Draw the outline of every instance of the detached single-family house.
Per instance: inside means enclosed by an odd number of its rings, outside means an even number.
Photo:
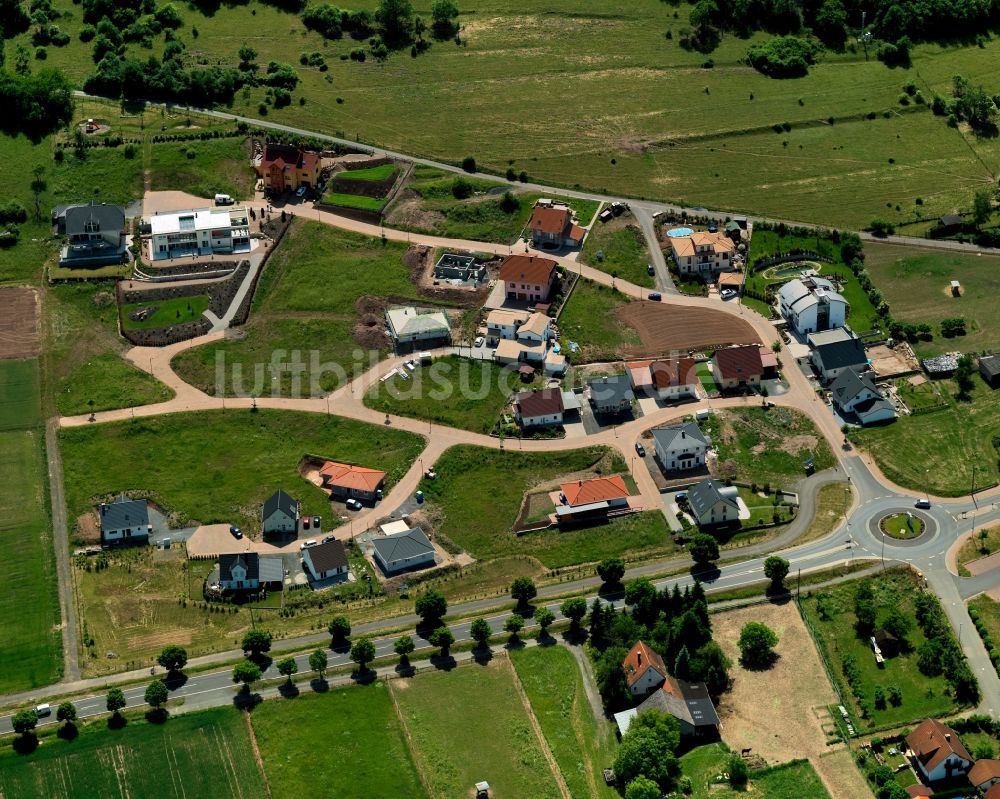
[[[982,791],[986,792],[994,786],[1000,784],[1000,760],[992,759],[981,759],[975,763],[968,775],[970,782],[977,788]]]
[[[302,186],[315,187],[320,177],[321,160],[318,153],[302,150],[293,146],[273,143],[265,145],[264,152],[256,171],[263,181],[265,190],[275,193],[281,193],[287,190],[293,191]]]
[[[515,340],[517,336],[517,331],[525,322],[531,314],[526,310],[494,309],[488,314],[486,320],[487,331],[486,342],[489,346],[494,346],[501,340]]]
[[[738,521],[740,510],[738,489],[734,486],[726,486],[722,483],[713,479],[707,479],[697,483],[688,490],[688,501],[692,514],[699,526],[704,527],[732,523]]]
[[[386,477],[386,473],[378,470],[329,461],[324,464],[319,473],[322,479],[322,486],[330,491],[332,497],[345,499],[353,498],[370,502],[381,498],[381,493]]]
[[[670,238],[674,259],[680,273],[686,276],[694,275],[701,277],[707,282],[713,281],[720,272],[726,272],[734,270],[734,257],[736,246],[731,238],[722,233],[696,232],[688,236]]]
[[[713,356],[714,369],[713,373],[717,385],[723,390],[736,390],[759,386],[763,375],[764,368],[759,345],[748,345],[716,350]]]
[[[687,471],[705,466],[706,455],[710,447],[710,441],[694,422],[655,428],[652,432],[656,456],[662,467],[670,471]]]
[[[630,411],[635,397],[630,385],[629,378],[624,375],[596,377],[588,381],[590,399],[595,413],[604,414],[620,414]]]
[[[147,539],[152,532],[152,527],[149,520],[148,506],[146,500],[130,500],[124,494],[109,504],[100,504],[98,510],[100,521],[102,542],[108,543],[126,541],[136,538]]]
[[[623,666],[629,690],[633,697],[644,697],[657,688],[662,685],[668,674],[661,656],[640,640],[629,651],[623,662]]]
[[[915,728],[905,740],[918,773],[928,784],[951,779],[969,772],[973,764],[973,759],[953,730],[935,719],[927,719]]]
[[[516,331],[516,339],[525,344],[547,344],[552,337],[551,323],[552,319],[546,314],[538,312],[532,312]]]
[[[260,576],[259,572],[260,558],[256,552],[246,552],[237,554],[220,554],[219,559],[219,568],[220,572],[219,585],[224,590],[256,590],[260,588]]]
[[[432,342],[447,342],[450,338],[450,324],[446,312],[420,309],[410,306],[388,309],[386,313],[387,331],[397,347],[415,344],[423,345]]]
[[[566,524],[605,518],[612,512],[629,511],[629,492],[621,474],[561,484],[556,507],[556,520],[561,524]]]
[[[698,378],[694,359],[686,357],[681,358],[669,358],[657,361],[640,361],[627,364],[629,380],[635,392],[641,392],[665,401],[669,401],[697,397]]]
[[[849,327],[841,327],[833,329],[807,334],[807,342],[811,348],[810,361],[824,384],[828,383],[850,368],[861,371],[868,369],[868,360],[864,345]]]
[[[1000,799],[1000,785],[994,785],[985,792],[983,799]]]
[[[556,278],[556,262],[550,259],[533,256],[513,255],[505,258],[500,267],[500,279],[505,283],[505,295],[507,299],[532,303],[543,303],[547,302]]]
[[[248,210],[242,207],[228,208],[206,208],[154,214],[147,218],[150,240],[150,259],[157,260],[179,257],[203,256],[250,252],[251,246]]]
[[[305,547],[302,551],[303,562],[314,580],[319,581],[341,576],[346,576],[349,569],[349,563],[344,545],[336,539],[332,539],[312,546]]]
[[[978,366],[980,374],[985,382],[992,388],[1000,387],[1000,356],[993,355],[981,356],[978,360]]]
[[[60,265],[69,267],[80,266],[97,266],[122,262],[127,259],[124,209],[120,206],[92,202],[88,204],[72,205],[55,208],[53,213],[56,230],[67,237],[67,244],[60,252]]]
[[[419,527],[392,535],[373,539],[374,558],[385,574],[389,575],[408,570],[435,565],[435,554],[434,547]]]
[[[654,709],[678,719],[680,733],[682,738],[698,738],[713,737],[717,735],[720,722],[713,702],[704,683],[692,683],[668,677],[663,684],[636,708],[637,714]]]
[[[521,392],[516,395],[514,405],[515,417],[522,428],[538,427],[556,425],[561,425],[563,421],[565,408],[562,391],[558,388],[548,388],[539,391]]]
[[[300,514],[299,503],[284,491],[278,489],[262,506],[262,530],[265,535],[294,533],[298,530]]]
[[[782,286],[778,293],[781,314],[792,328],[801,335],[843,326],[849,313],[849,304],[831,281],[815,276],[792,280]]]
[[[896,416],[896,412],[892,404],[886,400],[868,373],[860,373],[853,369],[847,369],[829,385],[834,406],[841,415],[856,417],[861,426],[894,420]]]
[[[582,244],[586,231],[574,222],[571,209],[564,205],[554,204],[550,201],[540,200],[533,209],[528,225],[532,236],[532,241],[535,247],[554,249],[565,247],[578,247]]]

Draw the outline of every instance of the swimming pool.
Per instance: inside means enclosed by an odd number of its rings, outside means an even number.
[[[684,237],[692,235],[694,231],[690,228],[686,227],[681,227],[679,228],[675,228],[667,231],[667,236],[672,238],[675,237]]]

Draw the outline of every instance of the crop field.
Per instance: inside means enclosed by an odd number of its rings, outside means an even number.
[[[40,422],[40,400],[39,363],[35,357],[17,360],[0,360],[0,431],[35,428]]]
[[[423,443],[417,435],[320,414],[260,410],[181,414],[60,430],[68,510],[72,520],[89,510],[97,498],[122,491],[145,491],[165,509],[184,519],[235,524],[256,530],[261,504],[276,488],[284,488],[301,500],[304,514],[329,516],[329,503],[323,491],[298,476],[299,460],[308,453],[385,470],[390,487],[407,470]]]
[[[182,323],[198,319],[209,306],[209,296],[195,296],[155,301],[134,303],[123,306],[122,311],[122,323],[126,329],[142,329],[159,328]],[[134,320],[128,316],[133,312],[149,306],[155,306],[156,310],[146,318],[140,321]]]
[[[164,725],[151,724],[133,716],[125,730],[108,730],[103,719],[83,725],[79,737],[69,743],[53,738],[27,757],[7,751],[0,754],[0,795],[7,797],[48,797],[52,799],[74,799],[85,796],[130,799],[186,799],[216,797],[228,799],[254,799],[265,795],[265,784],[253,752],[242,713],[231,707],[176,716]]]
[[[34,289],[23,287],[0,287],[0,306],[5,311],[0,319],[0,359],[12,359],[32,357],[39,354],[38,294]]]
[[[616,217],[606,223],[596,223],[588,235],[580,256],[582,262],[639,286],[651,288],[655,287],[655,278],[647,273],[647,265],[650,261],[649,252],[642,232],[630,217]]]
[[[894,318],[913,323],[929,322],[934,329],[934,339],[928,342],[918,341],[913,346],[918,356],[927,357],[950,351],[977,352],[1000,350],[1000,324],[996,312],[996,298],[1000,289],[1000,256],[934,250],[867,242],[865,249],[865,267],[875,284],[884,294]],[[939,324],[945,318],[963,317],[967,324],[967,335],[952,338],[940,336]],[[962,288],[961,297],[952,297],[950,286],[951,280],[959,280]]]

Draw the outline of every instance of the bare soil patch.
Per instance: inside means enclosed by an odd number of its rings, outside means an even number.
[[[17,359],[37,356],[40,352],[39,301],[37,292],[30,288],[9,287],[0,289],[0,309],[4,309],[0,316],[0,359]]]
[[[782,443],[781,450],[793,456],[804,449],[815,449],[818,443],[817,437],[813,435],[797,435],[785,438]]]
[[[615,310],[615,314],[623,323],[636,330],[642,343],[628,348],[628,357],[655,357],[674,351],[697,350],[733,344],[761,343],[750,324],[732,315],[711,309],[679,307],[648,301],[640,301],[626,304]]]
[[[74,539],[78,539],[84,544],[93,544],[100,543],[101,537],[96,512],[90,511],[78,517],[74,534]]]

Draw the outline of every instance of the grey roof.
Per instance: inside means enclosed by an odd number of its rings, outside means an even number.
[[[689,724],[695,727],[718,726],[720,721],[715,708],[704,683],[689,683],[669,677],[662,687],[655,691],[636,708],[640,713],[650,709],[657,709]]]
[[[373,539],[373,545],[374,549],[383,562],[390,565],[395,562],[416,558],[433,552],[433,546],[422,530],[418,527],[411,529],[404,533]]]
[[[925,370],[930,374],[938,373],[943,374],[953,372],[957,369],[959,354],[955,353],[949,353],[929,358],[923,359],[922,364]]]
[[[598,404],[620,404],[634,400],[634,393],[631,388],[628,377],[624,375],[618,375],[593,378],[588,383],[592,399]]]
[[[992,355],[987,356],[983,356],[979,358],[979,367],[980,371],[984,376],[993,377],[1000,375],[1000,356]]]
[[[283,582],[284,574],[283,558],[279,556],[261,556],[258,558],[259,568],[259,580],[263,583]]]
[[[867,400],[855,406],[853,410],[862,423],[866,423],[877,415],[881,420],[883,412],[887,411],[891,412],[892,417],[896,416],[895,409],[889,401],[883,398],[876,398]]]
[[[312,546],[307,549],[311,563],[317,572],[325,572],[335,568],[347,568],[348,562],[345,547],[339,540],[334,539],[329,541]]]
[[[688,492],[688,501],[697,518],[701,519],[717,502],[721,501],[738,509],[738,489],[726,486],[718,481],[711,479],[706,479],[694,485]]]
[[[96,222],[100,232],[119,232],[123,230],[125,225],[125,217],[124,210],[121,206],[93,203],[78,205],[71,205],[65,208],[59,216],[64,218],[63,227],[67,236],[85,232],[85,224],[90,221]]]
[[[828,370],[854,366],[863,367],[867,366],[868,360],[863,343],[858,338],[850,338],[819,345],[813,349],[823,370]]]
[[[298,504],[296,500],[282,490],[278,490],[269,498],[265,502],[263,506],[263,518],[266,519],[271,516],[274,512],[279,510],[283,512],[291,518],[295,519],[297,514]]]
[[[145,527],[149,525],[149,515],[148,506],[145,500],[129,500],[123,495],[116,500],[109,504],[101,504],[99,510],[102,532],[127,528]]]
[[[779,296],[782,303],[798,313],[814,304],[820,302],[820,296],[824,295],[830,299],[835,298],[846,304],[846,300],[841,296],[832,282],[823,278],[813,276],[803,279],[795,279],[783,285],[779,291]],[[822,294],[817,294],[818,290]]]
[[[690,438],[699,443],[709,445],[710,441],[702,432],[697,424],[690,422],[682,424],[661,427],[653,429],[652,435],[656,442],[665,450],[671,450],[676,439]]]
[[[234,554],[223,554],[219,556],[220,581],[233,581],[232,569],[239,564],[246,569],[246,580],[260,580],[260,559],[257,553],[253,552]]]
[[[877,394],[881,394],[868,373],[859,373],[856,369],[850,368],[844,371],[831,383],[830,388],[835,402],[838,406],[842,406],[850,402],[864,390],[867,389]]]
[[[857,337],[849,326],[845,326],[821,331],[812,332],[807,335],[807,342],[812,348],[817,348],[823,345],[849,340]]]

